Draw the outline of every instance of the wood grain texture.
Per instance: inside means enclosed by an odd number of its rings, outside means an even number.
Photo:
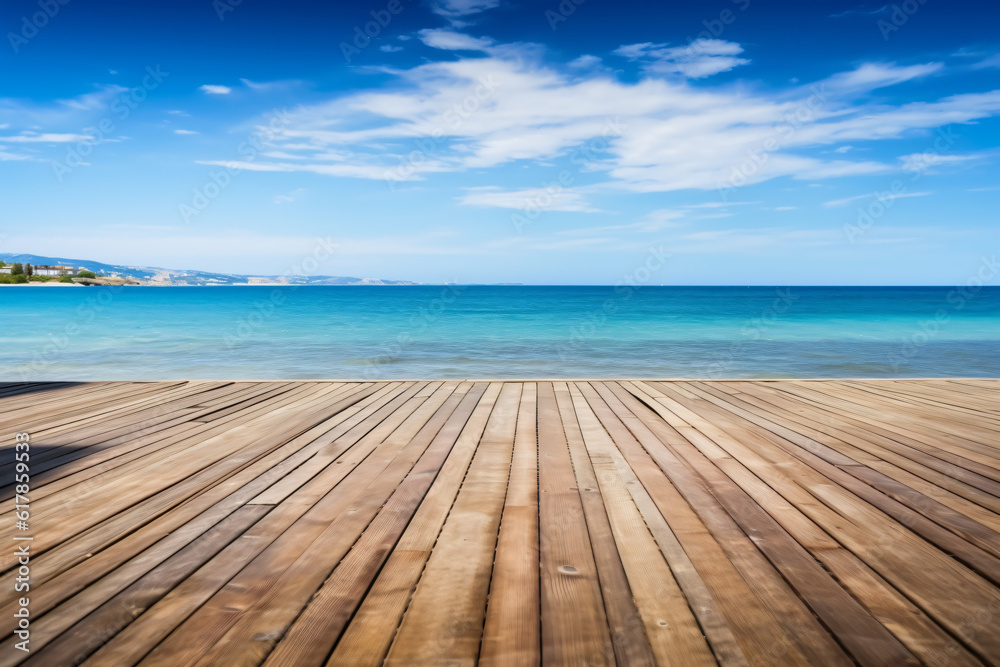
[[[0,541],[31,535],[31,653],[14,649],[17,563],[13,547],[0,554],[0,665],[490,665],[979,665],[1000,663],[1000,380],[938,380],[210,382],[0,383]],[[14,432],[31,432],[31,521],[28,532],[15,529]]]

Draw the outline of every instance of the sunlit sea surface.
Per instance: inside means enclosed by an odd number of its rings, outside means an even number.
[[[13,286],[0,288],[0,381],[35,380],[393,378],[822,377],[1000,376],[1000,288],[909,288],[529,287],[525,286],[149,287],[103,288]]]

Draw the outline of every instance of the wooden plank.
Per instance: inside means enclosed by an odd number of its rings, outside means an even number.
[[[636,398],[619,383],[607,383],[611,393],[634,418],[623,417],[648,454],[695,511],[711,534],[705,535],[686,515],[675,516],[684,507],[682,502],[668,503],[662,496],[668,489],[661,484],[649,484],[648,489],[657,491],[658,505],[665,517],[670,517],[680,525],[675,531],[686,548],[704,556],[693,560],[722,606],[745,651],[762,655],[765,663],[794,664],[853,664],[771,562],[766,559],[755,544],[762,538],[755,533],[747,534],[711,492],[708,483],[677,452],[691,445],[668,425],[647,403]],[[727,564],[739,572],[738,576],[733,574]],[[753,595],[744,593],[748,586]],[[637,461],[634,453],[629,460]]]
[[[696,665],[715,665],[716,660],[682,591],[639,510],[626,487],[617,464],[621,455],[575,385],[571,391],[576,414],[607,510],[607,514],[629,584],[657,664]],[[728,646],[732,664],[746,664],[733,640]],[[605,600],[609,594],[605,588]]]
[[[786,454],[796,451],[792,442],[782,440],[756,425],[737,421],[712,404],[704,401],[687,401],[678,395],[675,399],[691,411],[699,414],[721,430],[740,434],[739,440],[714,437],[730,454],[783,496],[794,508],[783,509],[783,513],[799,510],[849,550],[840,547],[816,549],[791,529],[792,534],[858,599],[916,655],[924,662],[955,645],[955,662],[975,663],[974,659],[924,613],[874,572],[871,568],[884,571],[885,561],[894,559],[882,552],[919,550],[921,546],[903,541],[886,540],[886,532],[873,527],[883,527],[890,519],[874,511],[844,489],[831,486],[830,481],[848,482],[847,488],[857,492],[871,491],[838,468],[822,461],[803,450],[801,454],[831,478],[824,477]],[[838,502],[817,505],[810,493],[821,491],[820,500],[826,500],[835,494],[830,489],[836,489]],[[962,589],[962,576],[956,578],[945,567],[943,572],[958,589]],[[761,503],[780,522],[773,504]],[[844,522],[843,518],[855,519],[859,513],[867,513],[864,520]],[[672,398],[675,394],[669,386],[657,383]],[[872,546],[862,552],[857,547],[862,543]],[[745,482],[734,476],[734,480],[746,489]],[[753,493],[759,503],[764,494]],[[899,577],[885,576],[889,580],[900,581]],[[912,591],[904,586],[903,591],[912,596]],[[905,567],[897,561],[892,568]],[[878,494],[873,493],[875,502],[879,502]]]
[[[640,479],[626,459],[624,451],[638,452],[642,448],[593,386],[599,383],[575,383],[580,393],[586,400],[594,416],[607,431],[607,441],[601,451],[614,466],[614,470],[627,489],[691,608],[719,663],[723,665],[746,665],[746,658],[723,613],[705,582],[699,574],[687,553]],[[649,459],[640,457],[637,462],[648,475],[656,465]],[[656,484],[661,487],[665,481],[661,476],[655,476]],[[733,595],[735,591],[729,590],[726,595]]]
[[[539,664],[541,660],[540,630],[538,501],[537,385],[525,382],[520,398],[510,476],[500,527],[479,660],[480,664],[489,667],[508,665],[512,667],[527,667]]]
[[[625,385],[631,392],[645,397],[653,408],[690,443],[681,453],[712,486],[712,492],[747,533],[756,537],[756,543],[857,661],[867,664],[918,664],[911,653],[868,612],[838,585],[832,578],[787,531],[791,524],[782,525],[763,509],[748,492],[729,476],[740,472],[737,466],[728,466],[725,472],[714,466],[729,458],[716,442],[727,438],[721,431],[668,397],[650,395],[642,383],[629,382]],[[832,548],[837,543],[823,544],[830,539],[806,522],[796,521],[798,532],[807,531],[816,548]],[[751,480],[750,475],[740,475],[745,484]],[[756,484],[757,491],[765,491],[762,486]]]
[[[297,464],[296,456],[303,446],[321,447],[351,425],[355,419],[378,405],[378,401],[364,410],[350,405],[334,417],[215,485],[212,489],[160,516],[154,508],[135,507],[96,528],[63,544],[33,561],[32,574],[37,585],[52,580],[52,585],[39,587],[32,599],[33,608],[38,615],[111,571],[116,567],[166,537],[162,544],[168,555],[185,544],[189,534],[200,534],[203,526],[212,526],[260,491],[255,485],[274,483],[269,477],[282,475]],[[365,396],[373,388],[361,389],[340,403]],[[137,518],[128,515],[135,511],[142,512]],[[4,610],[13,610],[15,603],[11,602]],[[0,623],[6,623],[7,614],[3,614]],[[366,399],[361,399],[356,405],[362,406]],[[129,569],[119,567],[117,574]],[[86,608],[81,606],[80,613],[86,613]],[[157,517],[150,521],[149,514]]]
[[[13,560],[0,556],[0,666],[18,664],[291,664],[675,664],[907,664],[973,665],[1000,662],[1000,639],[991,631],[1000,594],[1000,382],[971,379],[932,380],[619,381],[348,383],[332,382],[0,383],[0,418],[30,422],[39,450],[32,469],[36,543],[32,546],[32,654],[14,650]]]
[[[921,494],[876,471],[850,460],[847,464],[840,463],[837,468],[821,466],[824,471],[842,486],[852,491],[935,544],[965,561],[985,575],[1000,583],[1000,561],[983,556],[979,549],[1000,557],[1000,534],[927,496]],[[709,392],[695,390],[705,400],[779,437],[774,442],[793,455],[809,462],[822,461],[828,464],[833,463],[829,449],[824,445],[753,412],[748,404],[740,405],[738,397],[723,399]],[[914,514],[915,510],[978,548],[969,551],[966,545]],[[847,474],[867,483],[872,490],[850,479]],[[740,425],[736,428],[754,428]],[[892,499],[888,501],[882,494]]]
[[[807,388],[787,383],[777,385],[780,390],[800,396],[813,403],[819,403],[829,410],[855,417],[871,428],[898,436],[906,436],[909,446],[987,478],[1000,484],[1000,470],[992,467],[996,454],[991,448],[967,437],[963,437],[959,431],[951,434],[929,426],[932,421],[918,420],[910,415],[901,416],[886,409],[870,407],[849,400],[834,388],[823,385]]]
[[[458,664],[475,664],[478,658],[498,532],[511,463],[521,385],[514,383],[504,383],[459,493],[439,536],[386,659],[386,665],[408,665],[435,662]]]
[[[755,413],[796,431],[855,461],[935,498],[939,501],[996,530],[1000,527],[1000,499],[899,454],[892,449],[900,443],[887,442],[888,449],[879,445],[884,437],[864,431],[832,414],[808,411],[789,396],[759,392],[745,385],[739,393],[721,383],[708,385],[699,385],[708,393],[737,400]],[[818,456],[824,457],[822,450],[814,450]]]
[[[32,629],[32,646],[36,647],[24,665],[77,665],[104,643],[106,639],[116,634],[265,515],[272,508],[261,506],[245,506],[235,512],[89,614],[70,628],[55,635],[48,628],[53,618],[59,614],[59,608],[34,623]],[[0,664],[16,664],[4,658],[18,655],[15,651],[9,656],[0,657]],[[76,601],[70,600],[63,604],[72,606]]]
[[[616,664],[582,503],[573,471],[563,426],[560,417],[552,383],[538,383],[539,495],[542,649],[543,663],[547,665]]]
[[[149,652],[277,539],[292,525],[326,496],[360,461],[356,448],[342,443],[343,465],[330,466],[285,500],[252,529],[179,586],[107,644],[89,662],[94,664],[107,665],[133,664]],[[314,445],[330,447],[330,438],[346,432],[355,432],[354,440],[362,438],[353,428],[366,420],[381,421],[386,407],[379,400],[344,422],[327,437],[310,444],[304,451],[309,454]],[[237,499],[249,499],[282,477],[266,474],[250,485]],[[402,398],[396,391],[382,391],[383,398]],[[280,465],[272,469],[281,474]],[[416,391],[412,389],[404,395],[408,396]]]
[[[423,436],[410,443],[401,439],[384,447],[377,447],[400,426],[415,434],[424,426],[423,415],[416,419],[409,419],[427,399],[414,397],[423,387],[422,383],[413,386],[400,397],[405,403],[390,406],[382,421],[351,449],[364,458],[353,470],[350,465],[332,466],[343,470],[342,479],[332,490],[241,571],[145,659],[148,664],[171,664],[185,660],[210,664],[221,661],[223,657],[262,660],[318,587],[351,546],[426,447],[429,439]]]
[[[886,424],[859,419],[849,410],[838,407],[830,403],[815,403],[817,397],[793,388],[788,390],[767,387],[760,390],[770,393],[775,391],[779,395],[796,399],[803,404],[801,410],[811,413],[819,412],[832,414],[844,422],[854,425],[864,433],[880,436],[877,443],[883,448],[888,449],[956,479],[1000,499],[1000,483],[981,473],[991,474],[990,470],[972,461],[936,448],[912,436],[913,432]]]
[[[188,408],[172,421],[158,424],[156,428],[148,428],[142,423],[135,424],[117,437],[102,436],[95,444],[69,447],[70,451],[58,457],[49,459],[38,465],[32,465],[32,479],[35,497],[41,498],[112,469],[176,443],[180,436],[192,436],[197,430],[197,437],[204,439],[208,434],[219,432],[191,422],[200,412],[195,408]],[[246,393],[234,399],[230,396],[220,400],[232,401],[240,411],[278,407],[282,402],[271,401],[264,404],[254,399],[260,398],[264,401],[283,394],[286,400],[309,390],[306,386],[289,390],[267,391],[262,396],[252,393],[249,401]],[[221,426],[248,414],[242,412],[238,415],[234,412],[212,426]],[[0,490],[0,498],[12,493],[13,485],[7,485]]]
[[[303,610],[267,659],[268,664],[322,665],[383,564],[409,522],[415,510],[433,482],[441,466],[457,440],[460,425],[470,415],[483,387],[468,394],[453,393],[421,432],[434,437],[414,468],[394,491],[385,505],[344,559],[313,596],[307,608]],[[460,407],[460,412],[450,428],[444,428]]]
[[[452,433],[441,437],[454,437],[453,432],[458,429],[460,433],[450,454],[369,592],[330,657],[327,665],[381,665],[389,650],[399,624],[465,476],[501,388],[495,382],[481,397],[470,396],[460,409],[464,415],[471,406],[475,408],[465,424],[460,418],[445,427]]]
[[[654,648],[648,635],[648,626],[640,616],[636,598],[640,593],[631,589],[608,515],[608,510],[587,449],[568,386],[563,382],[554,382],[553,386],[581,502],[597,572],[616,660],[621,664],[655,665]]]

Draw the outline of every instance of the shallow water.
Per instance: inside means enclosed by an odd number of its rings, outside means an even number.
[[[0,288],[0,380],[364,378],[747,377],[863,377],[1000,376],[1000,289],[910,288],[529,287],[525,286],[283,287]]]

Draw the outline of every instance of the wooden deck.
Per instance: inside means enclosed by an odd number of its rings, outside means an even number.
[[[1,665],[473,665],[779,665],[1000,665],[1000,380],[924,380],[920,381],[188,382],[0,385],[3,582],[0,587]],[[16,528],[14,435],[30,432],[30,521],[27,531]],[[18,597],[29,597],[31,653],[15,649]],[[30,544],[30,593],[15,593],[16,546]]]

